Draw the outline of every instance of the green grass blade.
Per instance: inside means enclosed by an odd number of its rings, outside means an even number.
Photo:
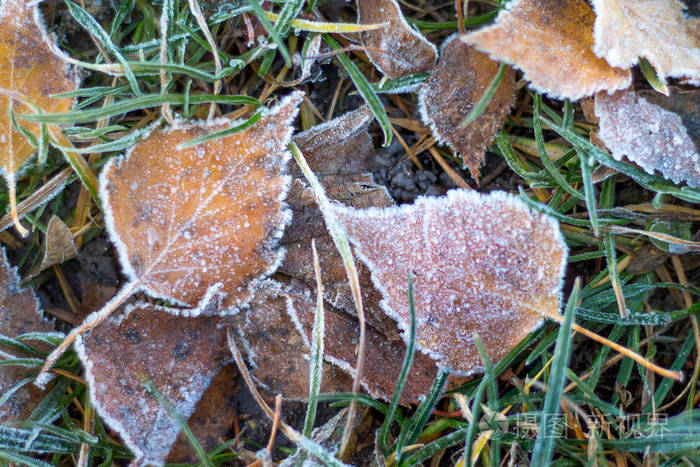
[[[286,45],[280,36],[278,31],[270,22],[267,17],[258,0],[248,0],[248,4],[253,8],[253,11],[260,22],[278,48],[278,49],[284,58],[286,66],[291,66],[291,59]]]
[[[501,63],[492,81],[482,96],[458,127],[463,129],[483,114],[498,89],[508,67],[506,63]]]
[[[253,115],[246,120],[228,128],[210,133],[200,137],[192,139],[178,146],[177,149],[180,150],[225,137],[241,132],[253,126],[258,122],[262,115],[262,108],[256,111]]]

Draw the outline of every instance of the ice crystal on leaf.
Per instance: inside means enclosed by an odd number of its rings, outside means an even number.
[[[414,273],[418,346],[441,364],[465,375],[480,370],[481,364],[473,339],[475,333],[480,336],[492,360],[497,362],[547,316],[558,312],[561,282],[568,252],[555,220],[530,210],[516,198],[502,193],[486,195],[464,190],[454,190],[440,198],[419,198],[415,204],[398,207],[360,210],[337,205],[332,208],[339,220],[345,227],[359,257],[370,268],[375,286],[382,292],[384,309],[397,321],[400,328],[406,331],[410,319],[406,284],[409,273]]]
[[[76,346],[85,368],[91,400],[98,412],[112,429],[116,430],[136,457],[134,465],[162,465],[180,433],[180,426],[158,399],[148,392],[148,383],[152,385],[185,420],[192,414],[198,401],[220,369],[222,362],[217,356],[224,346],[224,330],[217,328],[218,318],[204,316],[187,319],[176,317],[150,304],[142,303],[128,307],[122,319],[111,319],[87,335],[79,337]]]
[[[478,182],[479,178],[479,168],[485,158],[485,150],[491,143],[497,132],[504,124],[515,97],[515,72],[509,67],[492,99],[481,115],[463,129],[461,124],[481,98],[491,83],[499,68],[498,63],[491,60],[487,55],[460,41],[455,35],[447,40],[443,48],[438,64],[422,87],[419,94],[419,107],[422,119],[429,126],[438,142],[448,144],[453,150],[461,155],[465,167],[468,167],[473,178]]]
[[[617,160],[625,156],[651,174],[657,169],[665,177],[677,183],[684,182],[693,187],[700,188],[700,155],[698,148],[688,132],[680,115],[649,102],[645,98],[628,91],[620,91],[612,95],[601,93],[595,96],[595,114],[599,121],[600,128],[599,136]]]
[[[668,77],[687,78],[696,84],[700,84],[700,36],[696,34],[697,19],[685,19],[682,10],[684,6],[679,0],[637,0],[633,2],[626,0],[592,0],[596,15],[594,33],[595,41],[594,52],[613,66],[627,68],[637,64],[640,56],[646,59],[656,70],[658,76],[662,78]]]
[[[434,67],[437,56],[436,47],[407,23],[396,0],[357,0],[358,16],[358,24],[370,24],[389,23],[383,28],[361,33],[363,45],[368,48],[366,53],[375,66],[389,78],[394,79],[410,74],[429,71]]]
[[[221,121],[205,125],[184,123],[177,127],[155,132],[139,143],[122,159],[109,163],[101,175],[101,193],[106,210],[107,228],[118,249],[120,263],[128,276],[154,297],[165,297],[187,307],[196,307],[193,313],[201,313],[209,300],[217,297],[217,313],[229,313],[247,301],[257,280],[275,271],[283,255],[276,247],[290,216],[283,204],[290,183],[285,168],[290,155],[286,149],[292,131],[291,122],[295,118],[302,93],[293,93],[252,127],[239,133],[184,149],[178,149],[179,145],[204,134],[230,126],[231,122]]]
[[[494,59],[510,63],[523,71],[525,78],[531,82],[533,88],[552,97],[576,100],[602,90],[614,91],[628,87],[632,81],[630,71],[613,67],[593,53],[593,27],[595,18],[592,9],[582,0],[512,0],[499,14],[494,24],[462,36],[462,40],[488,53]]]
[[[19,279],[14,268],[10,266],[7,260],[4,249],[0,249],[0,336],[14,338],[22,334],[38,332],[51,332],[54,328],[53,324],[44,320],[42,313],[39,309],[39,303],[32,289],[19,289]],[[4,422],[25,420],[31,413],[41,399],[41,392],[33,386],[25,385],[15,391],[0,407],[0,422]],[[0,372],[0,396],[4,396],[26,378],[27,368],[22,366],[3,366]],[[5,360],[29,356],[22,353],[18,353],[16,348],[6,350],[0,349],[0,359]]]
[[[73,106],[73,98],[53,98],[49,96],[74,90],[77,86],[77,80],[47,34],[41,19],[37,3],[24,0],[5,0],[0,3],[0,171],[7,182],[10,193],[10,201],[18,230],[24,235],[25,229],[20,225],[16,215],[15,200],[15,188],[16,180],[26,162],[37,151],[32,143],[13,126],[10,112],[21,113],[32,113],[35,109],[34,105],[45,112],[68,112]],[[39,140],[40,130],[38,125],[21,122]]]

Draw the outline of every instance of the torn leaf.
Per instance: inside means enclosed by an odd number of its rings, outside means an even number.
[[[361,36],[363,44],[367,49],[366,53],[375,66],[390,79],[395,79],[410,74],[429,71],[434,67],[437,57],[436,47],[407,23],[396,0],[357,0],[358,16],[358,24],[370,24],[389,23],[384,28],[363,32]]]
[[[179,318],[153,305],[142,303],[127,307],[124,315],[118,319],[111,319],[76,341],[76,348],[85,368],[85,376],[93,405],[108,425],[117,432],[136,457],[134,465],[152,464],[162,465],[180,433],[180,426],[147,388],[150,383],[185,420],[192,414],[199,400],[221,368],[225,334],[223,330],[217,328],[218,318],[213,317]]]
[[[697,147],[684,125],[682,118],[677,114],[652,103],[630,91],[621,91],[611,95],[600,93],[595,96],[595,113],[600,122],[599,136],[617,160],[626,157],[649,173],[653,173],[656,169],[665,177],[676,183],[686,182],[690,186],[700,189],[700,155]]]
[[[684,4],[677,0],[636,0],[632,3],[628,0],[592,0],[596,15],[594,30],[595,44],[593,50],[599,57],[603,57],[612,66],[623,68],[630,68],[638,63],[640,57],[645,58],[655,69],[660,78],[670,77],[687,78],[696,85],[700,84],[700,38],[696,33],[697,20],[688,19],[683,15]]]
[[[39,302],[32,289],[20,289],[20,280],[15,270],[8,262],[4,249],[0,249],[0,335],[9,338],[14,338],[22,334],[40,332],[45,333],[52,332],[54,328],[53,324],[45,320],[39,306]],[[24,384],[18,390],[16,386],[27,379],[27,368],[22,366],[4,366],[0,371],[0,397],[5,397],[10,391],[15,390],[12,395],[0,405],[0,422],[19,421],[27,419],[41,399],[42,391],[30,384]],[[13,348],[0,349],[0,359],[5,360],[14,358],[37,357]]]
[[[591,8],[582,0],[511,0],[499,14],[494,24],[462,36],[462,40],[489,54],[493,59],[509,63],[522,70],[534,89],[555,98],[577,100],[603,90],[613,91],[628,87],[632,81],[630,71],[613,67],[593,53],[593,27],[595,17]]]
[[[77,86],[77,78],[57,51],[52,39],[48,36],[42,21],[37,3],[24,0],[4,0],[0,5],[0,170],[8,185],[11,208],[16,224],[21,233],[25,233],[16,216],[16,201],[15,190],[16,180],[28,159],[36,152],[34,145],[12,125],[11,113],[32,113],[36,106],[44,112],[67,112],[73,107],[73,98],[52,98],[51,95],[73,91]],[[22,122],[38,141],[40,135],[40,129],[38,125]]]
[[[515,197],[497,192],[487,195],[465,190],[454,190],[439,198],[419,198],[414,204],[382,209],[355,209],[337,205],[333,208],[338,219],[346,228],[357,255],[371,270],[373,282],[383,297],[382,306],[397,322],[405,337],[410,322],[407,286],[409,272],[414,274],[417,329],[416,342],[418,347],[437,360],[439,365],[467,375],[481,370],[481,362],[473,338],[475,333],[480,336],[492,361],[497,362],[542,321],[544,316],[558,312],[561,284],[568,251],[555,220],[532,211]]]
[[[515,74],[512,68],[508,68],[494,96],[481,115],[465,127],[461,128],[462,123],[482,97],[498,72],[499,64],[489,59],[487,55],[460,41],[456,35],[446,41],[437,65],[419,92],[419,108],[423,122],[431,128],[433,134],[439,143],[448,145],[452,150],[461,155],[464,166],[468,167],[474,180],[479,181],[479,168],[484,160],[486,148],[490,145],[499,129],[503,126],[515,98]]]
[[[106,224],[112,240],[116,243],[120,262],[126,275],[152,296],[166,298],[186,307],[197,307],[189,313],[199,314],[213,298],[217,309],[206,311],[225,314],[246,303],[257,281],[277,269],[283,255],[276,246],[291,215],[283,206],[290,178],[285,174],[289,154],[286,148],[292,131],[291,122],[295,118],[302,93],[296,92],[284,99],[255,125],[236,134],[180,150],[180,145],[196,137],[231,126],[233,122],[220,120],[211,124],[183,123],[177,127],[154,132],[131,149],[125,157],[108,163],[101,176],[101,195],[105,209]]]

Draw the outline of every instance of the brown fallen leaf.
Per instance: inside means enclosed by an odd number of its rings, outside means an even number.
[[[169,309],[186,315],[213,314],[230,314],[248,301],[257,283],[276,270],[284,255],[277,245],[290,216],[283,203],[290,183],[285,169],[290,156],[287,147],[303,92],[295,92],[286,97],[250,128],[231,135],[186,148],[179,146],[193,139],[232,126],[229,120],[182,124],[175,128],[156,130],[129,150],[126,156],[110,160],[101,173],[100,188],[107,230],[117,249],[120,264],[129,281],[103,308],[89,316],[80,327],[74,328],[64,341],[48,358],[36,383],[43,386],[47,370],[78,335],[96,326],[136,291],[143,291],[154,297],[168,300],[185,309]]]
[[[656,169],[665,177],[676,183],[686,182],[689,186],[700,188],[700,155],[697,147],[684,125],[681,117],[675,113],[664,109],[629,91],[620,91],[612,95],[603,92],[596,95],[595,113],[600,121],[599,136],[617,160],[626,157],[649,173],[653,173]]]
[[[20,289],[19,285],[20,281],[15,269],[9,265],[4,249],[0,249],[0,335],[11,338],[27,333],[41,332],[45,333],[52,332],[54,328],[53,324],[45,320],[39,308],[39,303],[32,289]],[[24,384],[11,395],[0,407],[0,422],[25,420],[40,401],[42,392],[38,389],[28,384]],[[3,397],[11,390],[27,378],[25,366],[4,366],[0,372],[0,393]],[[29,356],[8,347],[7,351],[0,349],[0,356],[3,360]]]
[[[469,168],[471,174],[478,185],[479,179],[479,168],[484,160],[486,148],[490,145],[499,129],[503,126],[515,98],[515,72],[509,67],[506,71],[498,88],[492,99],[481,115],[465,127],[461,128],[462,123],[485,93],[498,71],[499,64],[489,59],[487,55],[464,43],[455,36],[446,41],[437,65],[419,92],[419,109],[423,122],[430,127],[437,141],[448,146],[461,155],[464,166]]]
[[[454,190],[439,198],[420,198],[412,205],[379,209],[360,210],[337,205],[331,207],[346,230],[358,256],[371,270],[373,283],[383,294],[382,306],[405,332],[409,326],[407,284],[409,273],[415,275],[416,345],[436,360],[439,365],[467,375],[481,370],[481,361],[473,340],[474,333],[479,335],[493,361],[498,361],[542,321],[544,316],[556,315],[559,307],[560,289],[568,251],[555,220],[529,209],[515,197],[497,192],[487,195],[465,190]]]
[[[630,71],[612,67],[604,60],[593,53],[593,28],[595,17],[591,8],[582,0],[513,0],[500,12],[494,24],[462,36],[462,40],[488,53],[494,59],[512,64],[524,72],[524,76],[536,90],[556,98],[576,100],[603,90],[613,91],[628,87],[632,81]]]
[[[629,68],[637,64],[640,56],[644,58],[656,69],[657,75],[662,78],[668,77],[687,78],[696,85],[700,84],[700,38],[696,34],[697,20],[686,19],[683,13],[684,4],[677,0],[636,0],[632,2],[625,0],[591,0],[596,14],[594,30],[595,44],[593,50],[599,57],[603,57],[612,67]]]
[[[434,67],[437,57],[436,47],[407,23],[396,0],[357,0],[358,24],[370,24],[389,23],[384,28],[363,32],[361,36],[363,45],[367,48],[366,53],[375,66],[390,79],[395,79],[410,74],[429,71]]]
[[[134,465],[162,465],[180,433],[180,425],[147,387],[150,383],[185,421],[192,414],[198,402],[222,366],[225,334],[217,325],[220,319],[216,317],[196,317],[185,319],[174,316],[163,309],[146,303],[128,306],[122,318],[108,320],[89,334],[78,337],[76,348],[85,368],[85,376],[93,405],[108,425],[118,433],[135,456]]]
[[[53,98],[49,96],[74,90],[77,86],[77,78],[62,57],[58,55],[56,47],[44,28],[37,3],[24,0],[4,0],[0,5],[0,170],[8,185],[11,212],[16,228],[23,236],[27,234],[27,230],[21,226],[17,215],[15,190],[16,180],[25,164],[36,151],[33,145],[18,131],[14,128],[9,113],[15,111],[30,103],[45,112],[67,112],[73,107],[73,98]],[[40,129],[38,125],[22,122],[36,137],[40,138]]]
[[[44,242],[43,256],[41,262],[29,272],[29,276],[33,276],[54,265],[62,263],[77,256],[78,252],[71,232],[68,226],[57,216],[53,215],[48,222]]]

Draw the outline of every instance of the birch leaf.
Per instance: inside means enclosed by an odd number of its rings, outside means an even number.
[[[37,298],[32,289],[20,289],[20,280],[14,268],[9,265],[4,249],[0,249],[0,335],[11,338],[25,333],[36,332],[51,332],[54,328],[53,324],[44,320]],[[33,386],[25,384],[0,405],[0,422],[4,422],[25,420],[40,401],[41,391]],[[4,396],[19,383],[26,379],[27,368],[17,366],[4,366],[0,372],[0,397]],[[3,360],[30,356],[8,348],[6,352],[0,348],[0,356]]]
[[[690,186],[700,189],[700,156],[698,148],[685,126],[682,118],[678,114],[651,103],[633,92],[621,91],[611,95],[602,92],[595,97],[595,113],[600,121],[599,136],[617,160],[626,157],[649,173],[653,173],[656,169],[665,177],[676,183],[686,182]]]
[[[390,79],[395,79],[410,74],[429,71],[434,67],[437,57],[437,51],[434,45],[409,25],[406,21],[396,0],[357,0],[358,18],[358,24],[371,24],[388,23],[386,27],[361,33],[363,45],[368,48],[366,53],[375,66]]]
[[[481,370],[481,361],[473,339],[475,333],[480,336],[493,362],[498,361],[542,321],[544,315],[557,313],[559,307],[560,289],[568,252],[555,220],[529,209],[516,198],[502,193],[486,195],[464,190],[454,190],[440,198],[420,198],[412,205],[379,209],[360,210],[339,205],[333,207],[340,222],[344,224],[358,256],[371,270],[373,282],[383,296],[382,306],[404,332],[408,329],[410,317],[406,285],[409,273],[414,273],[417,332],[416,345],[437,360],[439,365],[467,375]]]
[[[647,59],[662,79],[666,77],[687,78],[696,85],[700,83],[700,38],[696,33],[697,20],[686,19],[682,11],[685,5],[677,0],[637,0],[633,2],[625,0],[592,0],[596,15],[594,33],[595,41],[594,52],[614,67],[629,68],[638,63],[640,57]]]
[[[632,81],[630,71],[613,67],[593,53],[593,27],[595,18],[592,9],[582,0],[512,0],[499,14],[494,24],[462,36],[462,40],[489,54],[493,59],[509,63],[522,70],[534,89],[556,98],[576,100],[602,90],[614,91],[628,87]]]
[[[25,164],[36,151],[34,147],[13,125],[10,115],[11,111],[28,110],[23,101],[31,102],[45,112],[67,112],[73,107],[73,98],[52,98],[51,95],[73,91],[77,86],[76,77],[58,52],[51,38],[47,34],[41,19],[37,3],[24,0],[4,0],[0,5],[0,171],[7,182],[10,193],[11,208],[19,231],[24,234],[26,230],[22,228],[16,216],[16,203],[15,188],[16,180]],[[40,134],[39,126],[29,123],[22,123],[38,138]]]
[[[130,279],[154,297],[163,297],[193,309],[191,313],[200,314],[211,300],[216,297],[216,312],[225,314],[246,303],[257,281],[275,270],[283,257],[276,245],[290,217],[283,205],[290,179],[285,173],[289,154],[286,148],[292,131],[291,122],[295,118],[302,93],[293,93],[248,130],[181,150],[179,145],[204,134],[230,126],[231,122],[218,121],[212,124],[183,124],[178,127],[155,132],[135,146],[124,158],[108,164],[101,176],[101,193],[106,211],[106,225],[119,253],[120,264]]]
[[[91,399],[97,411],[110,427],[116,431],[136,457],[133,465],[162,465],[180,433],[180,426],[163,405],[146,389],[149,381],[183,419],[187,419],[193,412],[197,403],[221,368],[222,359],[218,358],[224,347],[225,332],[217,327],[218,319],[214,317],[200,317],[184,319],[172,315],[153,305],[143,303],[127,307],[124,317],[109,320],[88,335],[80,336],[76,342],[77,351],[84,365]]]
[[[489,59],[487,55],[463,43],[456,36],[446,41],[437,65],[419,92],[419,108],[422,120],[430,127],[435,138],[442,144],[446,144],[462,157],[464,166],[469,168],[471,175],[479,183],[479,168],[484,161],[486,148],[490,145],[499,129],[503,126],[515,98],[515,74],[511,67],[507,69],[496,92],[482,114],[465,127],[461,128],[462,123],[486,92],[499,69],[499,64]]]

